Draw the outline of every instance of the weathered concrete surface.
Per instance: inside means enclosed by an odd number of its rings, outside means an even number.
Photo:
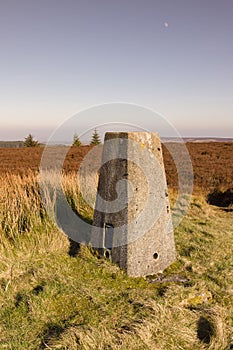
[[[137,132],[124,132],[114,133],[106,133],[100,172],[94,219],[95,232],[97,239],[96,246],[99,247],[99,252],[126,270],[130,276],[146,276],[162,271],[174,261],[176,256],[172,223],[162,153],[162,149],[159,135],[155,133]]]

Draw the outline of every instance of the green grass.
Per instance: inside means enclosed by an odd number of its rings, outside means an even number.
[[[6,200],[1,202],[1,220],[5,220],[1,230],[0,263],[0,349],[14,350],[77,349],[157,349],[161,350],[180,349],[206,349],[229,350],[233,344],[232,333],[232,309],[233,305],[232,294],[233,290],[232,281],[233,262],[232,253],[233,213],[220,210],[205,203],[204,199],[193,197],[189,210],[181,225],[176,229],[175,235],[177,250],[177,261],[164,272],[164,276],[172,279],[174,276],[183,277],[184,282],[149,283],[146,278],[131,278],[111,262],[97,257],[87,247],[82,247],[76,257],[69,256],[69,243],[67,238],[45,215],[41,215],[37,192],[29,190],[23,195],[27,181],[16,184],[13,191],[9,193],[9,182],[1,188],[3,199],[6,192],[11,204],[11,195],[16,194],[21,200],[17,203],[17,207],[11,206],[9,212],[4,204]],[[27,217],[28,226],[18,226],[17,209],[20,216]],[[71,205],[78,204],[75,199]],[[68,192],[70,199],[72,194]]]

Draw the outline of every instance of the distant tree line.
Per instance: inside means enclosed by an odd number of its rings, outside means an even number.
[[[95,129],[93,133],[91,143],[89,144],[93,145],[97,145],[101,143],[101,140],[99,135],[96,129]]]
[[[22,147],[37,147],[41,145],[34,137],[32,134],[29,134],[25,139],[22,145],[24,146]],[[96,145],[101,144],[101,139],[97,129],[94,129],[94,131],[92,135],[92,138],[90,142],[90,145]],[[82,143],[79,138],[76,132],[73,137],[73,141],[72,146],[77,147],[82,146]]]
[[[24,142],[22,141],[0,141],[0,148],[22,148],[24,146]]]
[[[101,139],[97,130],[98,129],[94,129],[94,131],[92,135],[92,139],[91,140],[90,145],[96,145],[101,144]],[[75,132],[73,139],[72,147],[73,146],[77,146],[77,147],[82,145],[82,144],[77,134]]]

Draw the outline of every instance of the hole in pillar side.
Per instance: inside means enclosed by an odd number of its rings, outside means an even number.
[[[112,224],[106,223],[105,222],[104,231],[104,238],[103,242],[104,248],[104,255],[107,259],[111,259],[111,254],[113,243],[114,226]]]
[[[106,259],[111,259],[111,251],[109,249],[105,249],[104,254],[104,255]]]
[[[153,258],[156,260],[159,258],[159,254],[156,252],[153,254]]]

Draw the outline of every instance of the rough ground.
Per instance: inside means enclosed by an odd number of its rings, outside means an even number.
[[[207,142],[205,143],[187,143],[187,146],[193,166],[194,174],[194,184],[195,192],[198,193],[202,192],[209,193],[217,189],[225,190],[233,188],[233,163],[232,159],[233,149],[233,142],[223,143],[225,142]],[[24,174],[29,171],[27,170],[38,171],[41,157],[44,149],[42,148],[35,148],[13,149],[0,148],[0,174],[8,172],[12,174]],[[83,146],[70,148],[65,161],[64,168],[66,172],[76,172],[82,160],[91,148],[91,146]],[[166,148],[166,143],[163,147],[164,160],[169,188],[177,188],[177,172],[173,161],[169,153]],[[179,146],[175,145],[178,155],[179,157]]]

